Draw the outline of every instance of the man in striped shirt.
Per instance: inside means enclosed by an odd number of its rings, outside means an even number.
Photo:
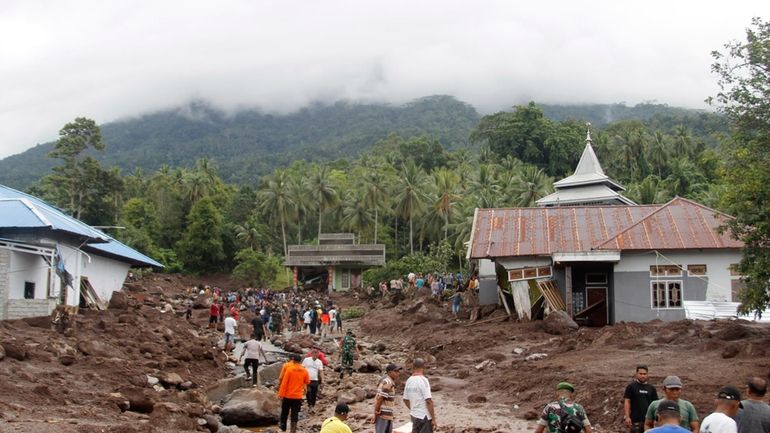
[[[374,419],[375,425],[375,433],[392,433],[393,423],[393,410],[396,391],[396,382],[401,368],[391,363],[386,368],[386,375],[379,384],[377,394],[375,398],[375,405],[374,409],[375,413]]]

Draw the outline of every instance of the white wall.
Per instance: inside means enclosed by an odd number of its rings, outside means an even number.
[[[521,256],[523,257],[505,258],[500,258],[495,260],[507,269],[513,269],[525,267],[535,267],[550,266],[552,265],[552,261],[550,257],[529,256]]]
[[[89,254],[91,259],[90,264],[84,256],[82,262],[82,276],[87,277],[90,283],[102,300],[107,301],[111,299],[113,292],[121,290],[130,268],[129,264],[94,254]]]
[[[620,262],[615,265],[614,272],[649,272],[650,265],[668,265],[675,264],[687,269],[687,265],[694,264],[705,264],[707,268],[707,275],[702,277],[707,280],[706,301],[732,301],[730,265],[739,263],[741,256],[741,250],[732,250],[723,249],[719,250],[701,250],[661,251],[662,257],[658,256],[653,252],[623,252]]]
[[[31,282],[35,284],[35,288],[34,299],[46,299],[48,294],[48,278],[49,266],[40,255],[24,253],[17,251],[12,251],[10,255],[8,299],[24,299],[24,290],[25,282]]]

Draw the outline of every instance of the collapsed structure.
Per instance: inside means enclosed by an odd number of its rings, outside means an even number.
[[[57,305],[76,307],[90,304],[102,308],[110,301],[113,292],[121,289],[131,267],[146,267],[163,268],[161,264],[149,257],[123,244],[104,233],[70,216],[53,206],[35,197],[5,186],[0,185],[0,320],[49,315]]]
[[[662,205],[638,205],[622,195],[623,186],[605,175],[593,150],[589,131],[585,148],[574,174],[553,184],[556,192],[539,200],[536,208],[476,209],[467,257],[478,262],[482,302],[497,302],[498,296],[507,304],[511,301],[519,317],[538,317],[544,309],[563,310],[583,324],[597,326],[623,321],[676,320],[685,318],[687,302],[737,302],[737,292],[741,285],[741,277],[735,273],[743,245],[720,229],[731,217],[693,201],[678,197]],[[730,304],[734,315],[736,304]]]

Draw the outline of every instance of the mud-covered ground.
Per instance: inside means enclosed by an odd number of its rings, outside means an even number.
[[[354,294],[334,296],[341,306],[361,305],[367,312],[364,318],[344,323],[356,330],[364,358],[407,365],[417,356],[427,358],[438,414],[439,432],[513,432],[534,428],[531,419],[553,396],[554,384],[565,379],[577,387],[576,399],[584,406],[598,431],[622,431],[622,392],[637,363],[649,364],[652,383],[658,385],[666,375],[677,374],[684,382],[684,398],[692,401],[702,417],[711,412],[715,391],[725,384],[742,385],[749,376],[767,377],[770,372],[770,327],[742,321],[622,324],[598,329],[583,328],[560,335],[545,333],[542,322],[522,323],[507,320],[504,310],[487,310],[479,323],[452,319],[448,306],[424,299],[408,299],[397,306],[379,301],[362,301]],[[184,319],[185,288],[200,281],[173,276],[151,275],[126,287],[124,301],[105,311],[81,310],[70,330],[62,334],[52,329],[48,318],[0,322],[0,339],[5,355],[0,361],[0,432],[96,432],[209,431],[198,422],[217,409],[206,397],[206,388],[233,374],[217,345],[222,333],[207,329],[208,310],[196,309],[191,323]],[[301,419],[299,431],[317,432],[321,421],[330,414],[338,397],[357,387],[367,388],[369,396],[380,375],[375,368],[342,381],[331,379],[323,391],[317,413]],[[373,398],[352,404],[351,427],[358,432],[374,431],[370,422]],[[396,425],[409,417],[399,398]],[[148,375],[161,380],[154,387],[148,381]]]

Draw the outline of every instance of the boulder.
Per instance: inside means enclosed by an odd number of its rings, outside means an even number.
[[[259,368],[259,375],[260,379],[263,384],[276,384],[282,368],[282,363],[278,362]]]
[[[150,413],[153,411],[155,403],[154,396],[142,388],[132,387],[124,387],[117,390],[125,399],[129,401],[129,410],[133,412],[146,413]]]
[[[4,349],[5,357],[18,360],[19,361],[23,361],[29,358],[29,354],[26,348],[23,344],[16,342],[2,342],[0,345]]]
[[[230,425],[250,425],[255,426],[275,424],[278,421],[280,413],[280,402],[275,393],[267,388],[261,387],[240,389],[233,392],[221,409],[220,414],[223,424]]]
[[[128,298],[124,292],[120,291],[114,291],[110,299],[108,307],[109,309],[120,310],[124,310],[128,308]]]
[[[161,374],[158,378],[160,382],[164,385],[168,387],[175,387],[179,385],[185,381],[179,374],[172,372],[168,372],[170,373],[165,373]]]
[[[355,398],[355,402],[359,402],[365,400],[366,398],[366,392],[363,388],[359,387],[355,387],[350,390],[350,392]]]
[[[578,325],[566,312],[559,310],[553,311],[543,320],[543,330],[547,333],[554,335],[564,335],[576,330],[580,327]]]
[[[69,366],[75,363],[76,358],[72,355],[67,355],[65,354],[58,357],[60,363],[65,366]]]
[[[206,414],[203,418],[205,422],[204,427],[206,427],[210,433],[216,433],[220,429],[221,425],[219,418],[215,416],[210,414]]]
[[[35,327],[45,329],[50,329],[52,325],[50,316],[40,316],[36,317],[30,317],[21,319],[31,327]]]
[[[161,402],[155,404],[152,412],[150,416],[150,425],[161,426],[165,429],[179,431],[192,431],[197,430],[198,425],[196,419],[192,417],[181,407],[175,403],[167,402]]]
[[[204,294],[205,295],[198,295],[196,299],[194,301],[192,307],[194,309],[209,309],[211,305],[211,299]]]
[[[110,347],[103,343],[97,340],[80,340],[77,344],[77,349],[82,353],[87,356],[108,357],[112,355],[113,351]]]
[[[6,356],[4,347],[1,344],[0,347],[0,361],[2,361],[5,357]]]
[[[733,358],[735,357],[740,353],[741,349],[740,345],[736,344],[730,344],[725,347],[721,354],[722,358],[727,359]]]
[[[467,397],[467,401],[470,403],[483,403],[487,402],[487,397],[481,394],[472,394]]]

